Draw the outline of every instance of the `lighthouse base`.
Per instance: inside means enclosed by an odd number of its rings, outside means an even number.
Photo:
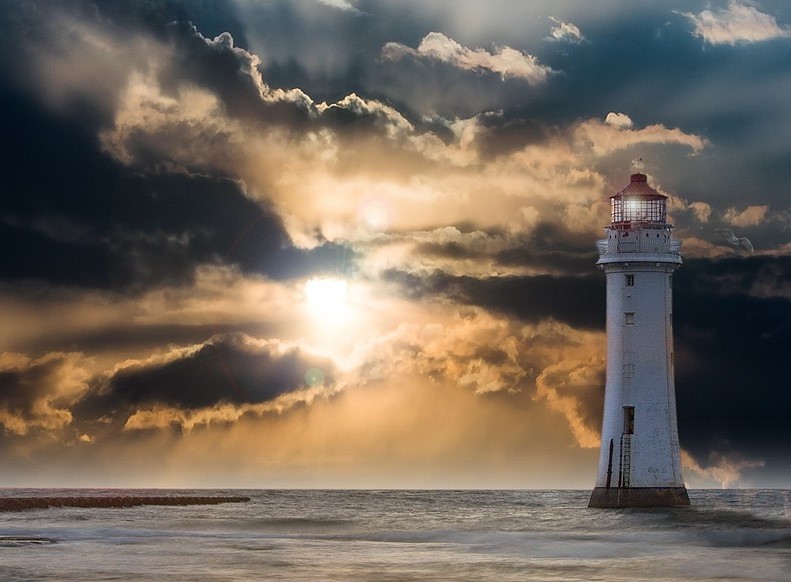
[[[592,493],[588,507],[595,508],[655,507],[688,506],[690,502],[686,488],[682,487],[652,488],[612,488],[596,487]]]

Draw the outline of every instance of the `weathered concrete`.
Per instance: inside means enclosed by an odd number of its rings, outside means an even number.
[[[684,487],[650,488],[612,488],[596,487],[592,493],[588,507],[595,508],[655,507],[682,506],[689,506],[690,502],[687,491]]]
[[[251,501],[249,497],[235,496],[67,496],[65,497],[0,497],[0,511],[16,511],[41,508],[58,507],[103,508],[116,508],[146,505],[171,506],[202,505],[243,502]]]

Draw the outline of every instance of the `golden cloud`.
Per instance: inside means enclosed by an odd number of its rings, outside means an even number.
[[[757,225],[762,223],[765,219],[768,209],[768,205],[755,205],[747,207],[740,211],[730,207],[725,213],[724,217],[725,221],[734,226],[744,227]]]
[[[18,435],[26,435],[32,430],[56,431],[68,425],[72,419],[71,408],[87,390],[90,376],[89,363],[82,353],[53,352],[37,358],[32,358],[20,353],[6,352],[0,354],[0,423],[7,432]]]
[[[413,49],[400,43],[389,42],[382,48],[381,55],[385,60],[398,60],[406,56],[430,59],[447,63],[457,68],[475,71],[490,71],[501,75],[503,79],[513,78],[522,79],[533,85],[543,84],[553,71],[550,67],[540,64],[535,56],[527,54],[507,46],[497,48],[493,53],[480,48],[472,49],[463,46],[456,41],[439,32],[430,32],[421,41],[417,48]]]

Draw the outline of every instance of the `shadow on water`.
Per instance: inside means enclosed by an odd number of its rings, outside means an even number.
[[[57,544],[57,540],[49,538],[43,537],[19,536],[0,536],[0,547],[18,547]]]
[[[770,518],[753,514],[747,511],[737,510],[717,509],[691,506],[690,507],[656,508],[631,508],[616,510],[636,517],[643,516],[652,520],[663,522],[684,528],[702,528],[717,527],[739,529],[791,529],[791,520],[782,518]]]
[[[774,517],[760,514],[760,510],[753,508],[746,508],[741,504],[734,502],[731,507],[723,507],[723,499],[716,504],[707,504],[705,500],[687,507],[653,508],[628,508],[615,510],[621,519],[628,521],[637,529],[646,530],[670,530],[685,534],[693,541],[706,545],[718,547],[749,548],[765,547],[784,548],[791,548],[791,519],[784,516]]]

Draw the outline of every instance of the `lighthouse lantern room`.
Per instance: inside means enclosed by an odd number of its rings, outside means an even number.
[[[672,238],[666,212],[667,197],[648,185],[646,174],[635,173],[625,188],[611,197],[611,224],[604,228],[607,238],[596,242],[600,257],[597,264],[606,274],[606,313],[607,351],[605,396],[601,446],[596,484],[589,502],[589,507],[639,507],[689,505],[689,498],[682,478],[676,413],[672,321],[672,273],[683,264],[680,254],[681,242]]]

